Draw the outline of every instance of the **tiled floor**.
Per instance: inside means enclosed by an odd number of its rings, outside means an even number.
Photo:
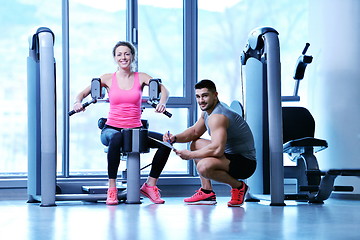
[[[39,204],[29,204],[22,200],[7,201],[0,201],[0,239],[31,239],[42,240],[57,239],[61,240],[74,239],[103,239],[152,240],[163,240],[222,239],[226,240],[231,239],[284,239],[288,240],[299,239],[347,239],[360,240],[360,201],[329,199],[322,205],[286,201],[287,206],[283,207],[275,206],[269,206],[269,202],[264,200],[259,203],[246,203],[240,208],[229,208],[226,204],[229,199],[225,197],[218,197],[218,204],[214,206],[189,206],[183,204],[183,198],[173,197],[167,197],[164,205],[155,205],[145,198],[142,204],[122,204],[115,206],[108,206],[103,203],[63,202],[57,202],[57,207],[39,207]]]

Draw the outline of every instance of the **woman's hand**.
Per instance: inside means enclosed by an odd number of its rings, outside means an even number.
[[[162,103],[161,103],[157,104],[157,105],[155,109],[155,112],[162,113],[166,111],[166,104]]]
[[[75,102],[73,108],[75,112],[85,111],[85,109],[82,104],[81,102]]]

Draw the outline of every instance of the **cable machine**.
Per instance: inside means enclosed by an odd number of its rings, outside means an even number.
[[[251,186],[251,193],[263,194],[267,194],[271,193],[271,205],[284,206],[284,179],[283,156],[282,131],[281,92],[281,75],[280,52],[278,33],[275,29],[269,27],[255,28],[249,35],[247,43],[241,57],[241,64],[245,66],[246,84],[245,117],[254,134],[257,162],[257,169],[254,174],[248,181]]]
[[[90,194],[85,193],[73,194],[61,194],[56,192],[56,164],[57,156],[56,152],[57,148],[56,129],[56,83],[54,49],[54,34],[49,28],[41,27],[29,38],[29,57],[27,58],[28,92],[28,203],[40,202],[42,207],[52,206],[56,206],[55,201],[77,200],[92,201],[106,200],[107,194],[102,193]],[[149,152],[147,145],[148,131],[146,127],[139,129],[123,129],[124,139],[124,145],[121,150],[123,155],[126,155],[127,171],[127,176],[126,203],[140,203],[140,154]],[[149,86],[149,98],[146,103],[155,108],[157,106],[159,98],[159,87],[160,79],[151,79]],[[92,100],[83,104],[86,107],[93,103],[100,101],[103,96],[99,78],[94,78],[91,84],[91,94]],[[124,191],[119,191],[119,199],[124,199]],[[164,111],[165,116],[172,117],[171,113]],[[68,115],[76,113],[72,111]]]

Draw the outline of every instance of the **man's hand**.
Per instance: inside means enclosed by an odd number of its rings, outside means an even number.
[[[183,150],[174,150],[176,154],[177,155],[181,158],[185,160],[190,160],[194,159],[189,155],[191,155],[191,151],[185,149]]]
[[[175,142],[176,138],[175,135],[173,135],[168,132],[164,134],[163,135],[163,141],[166,142],[170,143],[171,145]]]

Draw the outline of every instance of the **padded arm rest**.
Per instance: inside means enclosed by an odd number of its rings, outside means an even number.
[[[312,147],[316,150],[314,151],[317,152],[327,148],[328,146],[327,141],[310,137],[304,137],[306,138],[297,139],[289,141],[283,145],[283,152],[286,153],[303,153],[306,146],[307,147]]]
[[[333,175],[350,176],[356,176],[360,177],[360,169],[332,169],[328,170],[327,174]]]

